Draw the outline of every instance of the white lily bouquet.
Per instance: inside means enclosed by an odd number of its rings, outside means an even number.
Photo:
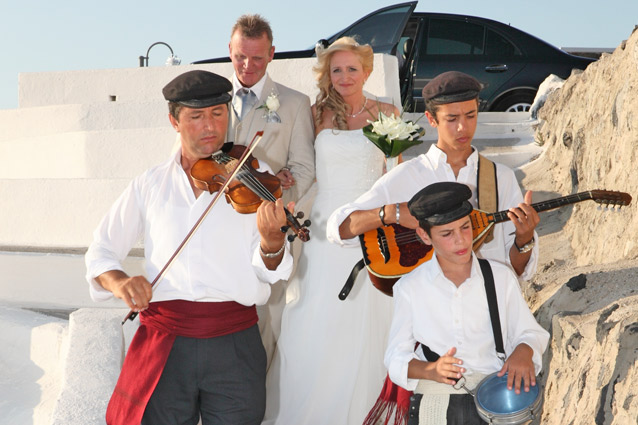
[[[363,130],[364,135],[373,143],[385,154],[389,170],[390,164],[395,162],[387,160],[396,157],[408,148],[423,143],[419,138],[426,132],[419,125],[410,121],[404,121],[401,116],[395,117],[394,113],[389,117],[382,112],[379,112],[378,119],[375,121],[368,120],[369,125],[365,126]]]
[[[281,120],[277,112],[280,106],[280,103],[276,93],[271,93],[266,99],[265,103],[256,109],[265,109],[264,113],[263,118],[265,118],[268,123],[272,122],[281,123]]]

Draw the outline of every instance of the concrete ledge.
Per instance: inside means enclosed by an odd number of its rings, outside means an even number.
[[[53,414],[51,425],[81,424],[86,425],[104,425],[107,405],[118,378],[125,351],[125,339],[120,322],[129,310],[119,309],[81,309],[71,314],[69,321],[69,337],[61,391]]]
[[[62,374],[63,346],[68,335],[68,325],[66,320],[2,305],[0,309],[0,363],[2,367],[0,378],[0,416],[2,423],[21,424],[48,424],[59,392]]]

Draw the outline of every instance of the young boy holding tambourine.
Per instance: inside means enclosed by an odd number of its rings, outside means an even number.
[[[536,376],[540,370],[542,354],[548,344],[549,334],[536,321],[522,296],[517,278],[508,267],[493,261],[478,260],[472,250],[473,235],[469,215],[473,208],[468,201],[472,192],[466,185],[450,182],[443,182],[430,185],[418,192],[407,204],[411,213],[420,222],[416,232],[426,244],[432,245],[435,253],[433,258],[402,278],[394,287],[395,310],[385,360],[392,381],[403,388],[422,395],[418,404],[410,406],[410,413],[427,419],[429,424],[483,424],[472,397],[461,386],[472,390],[487,376],[494,373],[498,376],[507,375],[507,388],[518,394],[529,391],[536,383]]]

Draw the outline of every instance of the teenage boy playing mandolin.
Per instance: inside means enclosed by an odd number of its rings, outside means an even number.
[[[489,272],[483,273],[479,261],[472,251],[473,237],[469,214],[474,209],[468,200],[473,194],[464,184],[443,182],[430,185],[418,192],[408,203],[409,212],[418,220],[417,234],[426,244],[434,246],[434,257],[399,280],[394,287],[394,314],[385,361],[393,382],[408,390],[424,395],[419,403],[410,407],[410,417],[418,417],[416,410],[431,424],[450,424],[479,425],[484,423],[478,414],[472,397],[463,390],[454,388],[455,381],[463,376],[465,387],[471,390],[487,375],[497,372],[497,376],[507,375],[507,388],[520,394],[536,384],[536,375],[541,369],[542,354],[547,346],[549,335],[535,320],[521,294],[517,279],[509,268],[495,261],[488,261],[491,269],[500,319],[501,340],[506,359],[504,363],[497,355],[497,345],[488,303]],[[425,346],[414,349],[417,342]]]
[[[492,207],[487,208],[480,204],[481,209],[495,211],[509,210],[510,221],[493,226],[493,238],[481,246],[477,252],[480,257],[498,261],[509,266],[523,279],[530,279],[535,272],[538,259],[537,236],[534,229],[539,223],[539,215],[531,206],[531,192],[527,193],[524,200],[513,170],[501,164],[496,164],[491,183],[478,184],[479,154],[471,145],[477,125],[478,111],[478,96],[482,85],[468,74],[452,71],[438,75],[423,88],[423,96],[426,103],[426,115],[430,125],[438,130],[438,140],[426,153],[401,164],[379,179],[371,189],[356,200],[336,210],[327,221],[327,237],[331,242],[347,246],[359,246],[356,236],[385,225],[397,223],[405,227],[415,229],[418,225],[417,220],[408,212],[407,201],[421,189],[432,183],[446,181],[463,183],[472,190],[471,204],[479,208],[478,195],[481,186],[481,196],[491,195]]]

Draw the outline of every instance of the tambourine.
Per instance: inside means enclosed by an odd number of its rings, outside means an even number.
[[[474,390],[467,389],[462,382],[463,378],[457,383],[456,388],[462,388],[473,396],[476,408],[479,415],[485,422],[497,425],[523,425],[528,424],[538,416],[543,402],[543,392],[538,381],[535,386],[530,386],[529,392],[522,391],[518,394],[507,388],[507,374],[498,378],[497,373],[493,373],[481,380]]]

